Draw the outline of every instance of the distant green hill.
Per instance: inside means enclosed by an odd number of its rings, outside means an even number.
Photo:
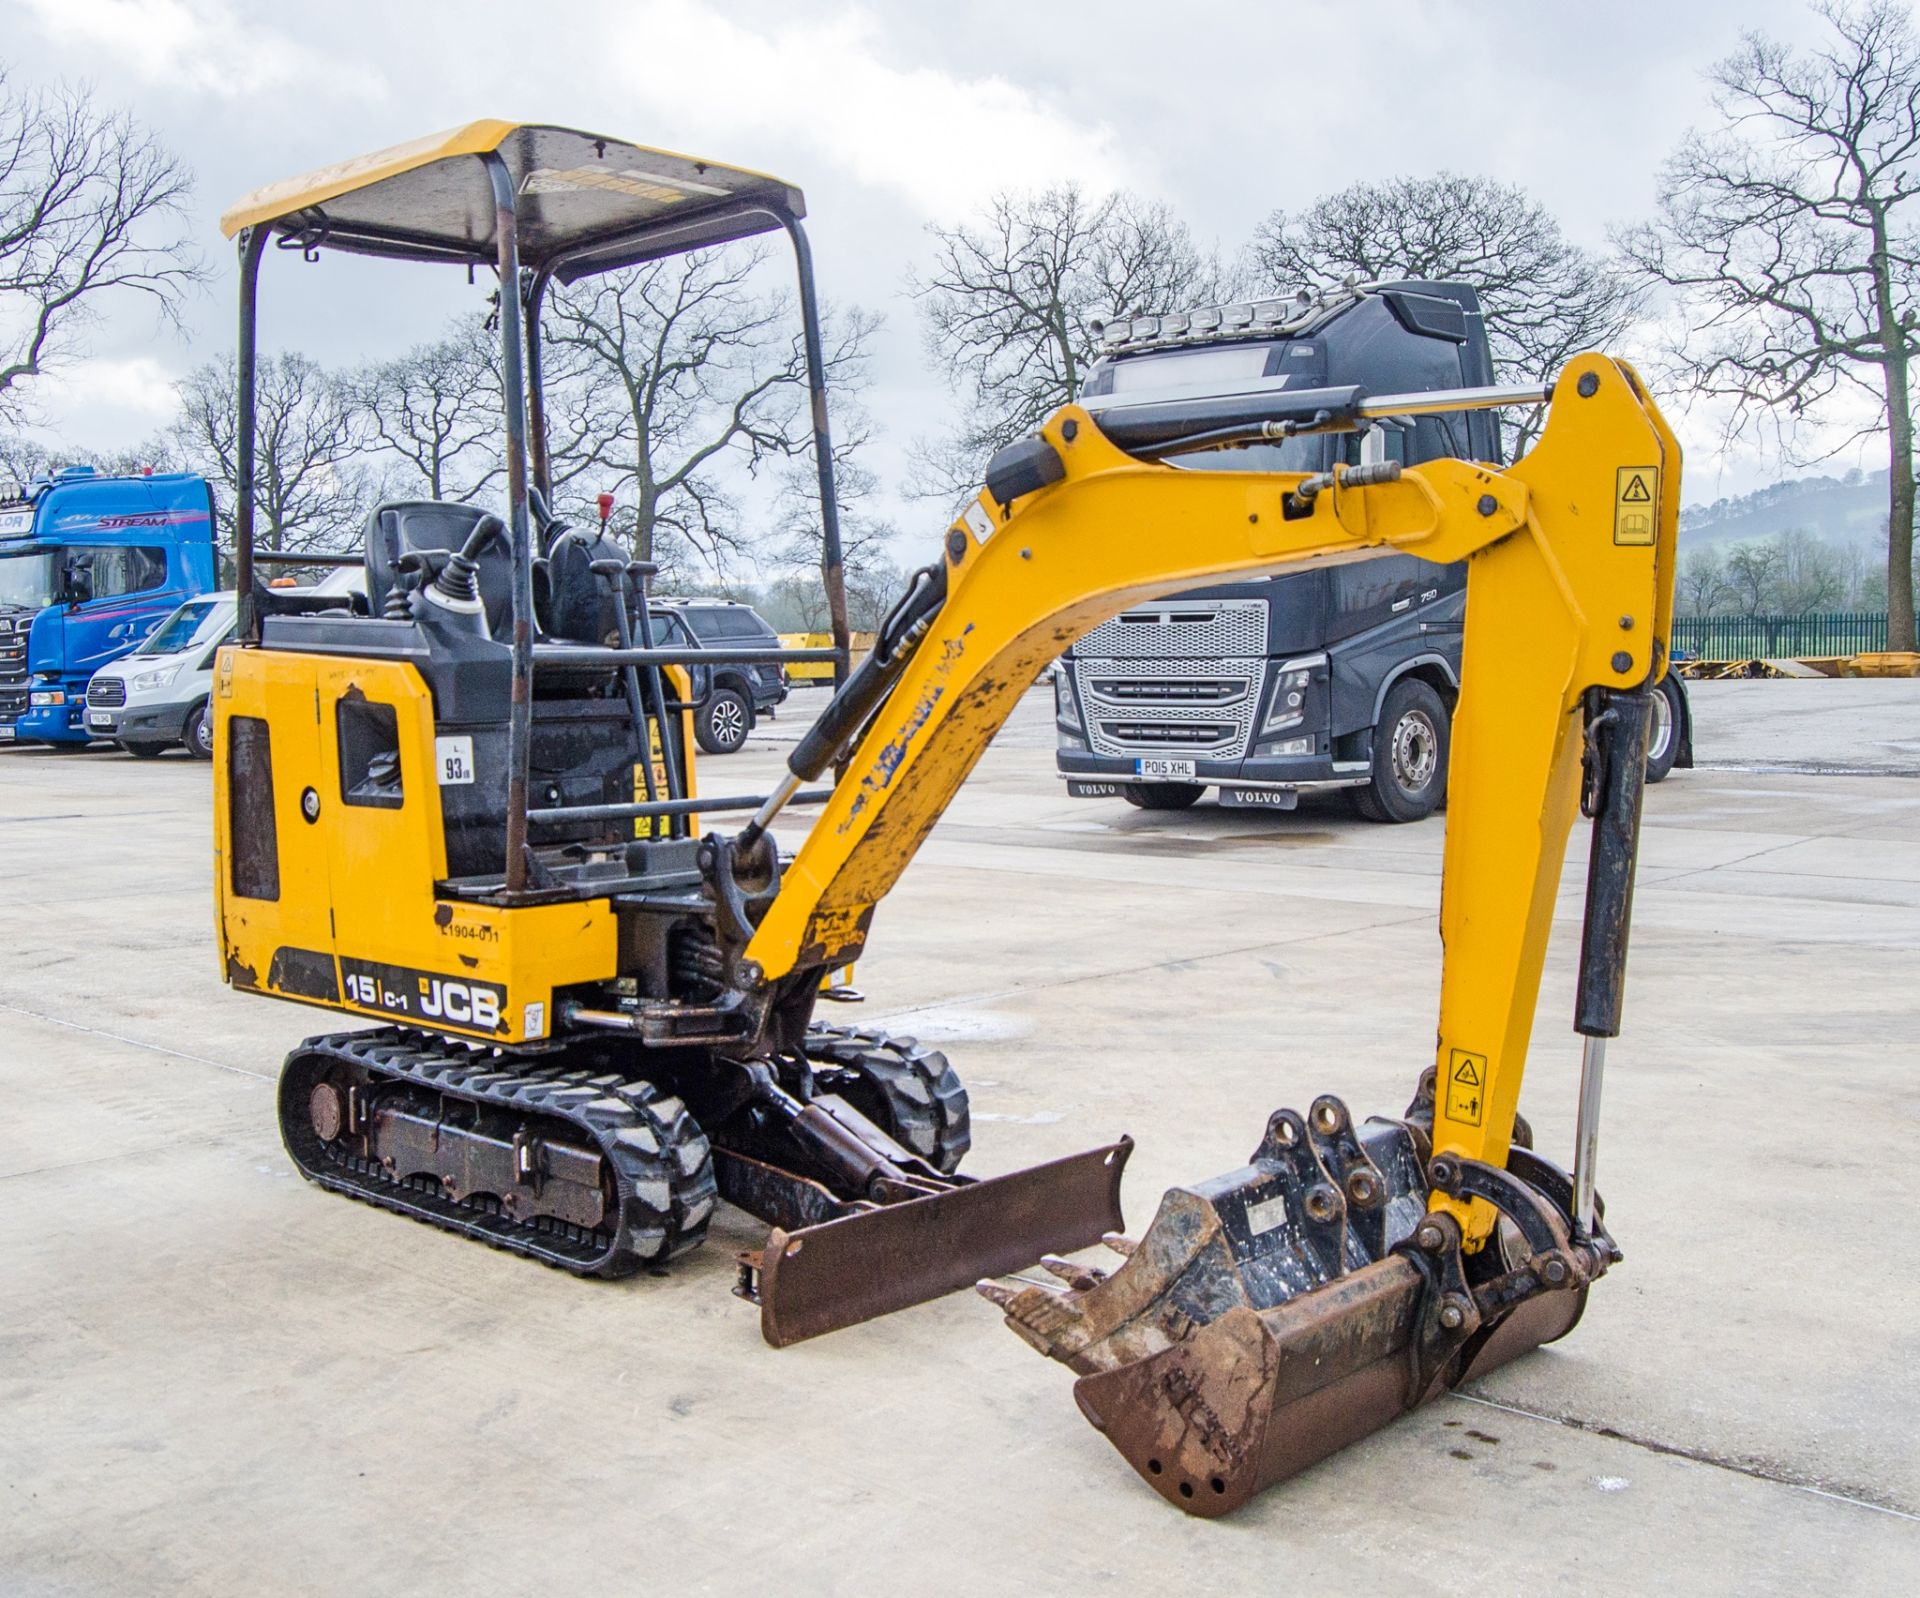
[[[1842,476],[1812,476],[1787,480],[1748,494],[1684,508],[1679,519],[1681,548],[1765,540],[1788,528],[1804,528],[1835,544],[1857,544],[1885,549],[1881,537],[1887,510],[1887,474],[1852,471]]]

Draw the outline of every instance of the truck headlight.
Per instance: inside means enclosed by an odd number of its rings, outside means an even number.
[[[47,691],[31,691],[29,697],[31,708],[63,706],[66,702],[66,696],[63,690],[49,690]]]
[[[1302,725],[1306,718],[1316,669],[1324,667],[1327,659],[1325,654],[1288,660],[1278,670],[1261,731],[1263,738]]]
[[[172,682],[179,672],[180,664],[135,674],[129,685],[136,692],[158,689]]]
[[[1063,662],[1054,672],[1053,681],[1057,724],[1078,733],[1085,732],[1066,667]]]

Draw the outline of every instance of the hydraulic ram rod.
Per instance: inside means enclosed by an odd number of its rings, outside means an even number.
[[[1551,388],[1542,385],[1501,385],[1362,398],[1355,409],[1362,419],[1437,414],[1474,410],[1547,404],[1551,397]]]

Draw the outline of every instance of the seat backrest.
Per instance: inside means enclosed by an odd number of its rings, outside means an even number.
[[[609,560],[626,561],[629,552],[598,532],[568,529],[555,538],[536,580],[536,608],[542,630],[548,637],[591,645],[603,645],[617,640],[618,622],[612,590],[606,578],[592,572],[592,564]]]
[[[365,553],[368,601],[373,615],[380,615],[397,577],[400,558],[410,552],[459,550],[488,511],[467,504],[431,501],[384,502],[371,513],[365,527]],[[505,640],[511,633],[512,582],[510,553],[503,540],[495,538],[478,555],[477,581],[490,632],[496,640]]]

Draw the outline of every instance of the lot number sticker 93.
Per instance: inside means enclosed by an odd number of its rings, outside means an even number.
[[[472,735],[438,736],[435,741],[435,753],[438,781],[441,786],[470,785],[476,781]]]

